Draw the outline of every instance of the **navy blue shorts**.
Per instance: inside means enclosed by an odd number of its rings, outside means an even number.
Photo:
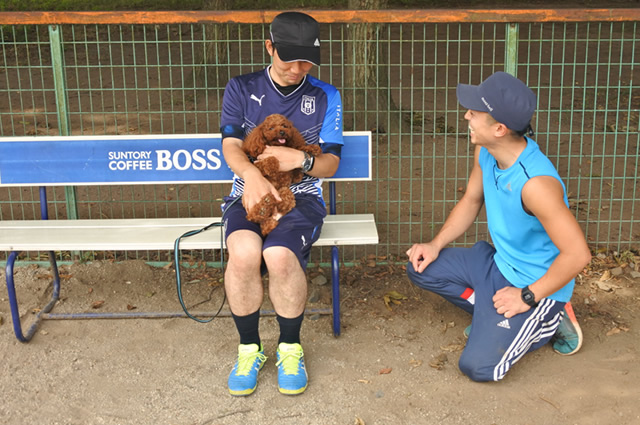
[[[437,294],[455,305],[472,314],[471,330],[468,341],[459,361],[460,370],[475,381],[497,381],[503,378],[513,364],[528,352],[539,348],[547,343],[554,334],[561,320],[561,313],[565,303],[545,298],[541,300],[536,308],[507,319],[494,309],[493,296],[498,290],[508,286],[514,286],[502,275],[493,259],[495,248],[487,242],[480,241],[471,248],[447,248],[442,250],[436,260],[421,273],[417,273],[409,261],[407,268],[408,277],[414,284]]]
[[[263,240],[263,250],[273,246],[279,246],[286,247],[296,255],[303,270],[305,271],[312,245],[319,237],[326,211],[326,207],[315,196],[305,195],[296,195],[296,206],[291,211],[280,218],[278,226],[265,237],[262,237],[259,225],[246,219],[246,211],[240,200],[230,205],[234,198],[225,198],[225,209],[223,217],[225,240],[233,232],[239,230],[249,230],[261,236]]]

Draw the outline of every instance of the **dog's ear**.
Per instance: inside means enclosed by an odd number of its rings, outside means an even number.
[[[262,124],[253,129],[245,139],[242,146],[244,152],[250,156],[256,158],[263,152],[265,147],[263,141],[263,137]]]

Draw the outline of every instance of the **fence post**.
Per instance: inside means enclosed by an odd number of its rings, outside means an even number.
[[[59,133],[62,136],[70,135],[70,125],[66,92],[66,86],[64,68],[64,58],[59,26],[55,25],[49,25],[49,31],[51,54],[53,75]],[[78,219],[77,209],[76,192],[74,186],[65,186],[65,195],[68,219]]]
[[[505,52],[505,72],[517,77],[518,42],[518,30],[519,26],[516,22],[507,24],[505,41],[506,45]]]

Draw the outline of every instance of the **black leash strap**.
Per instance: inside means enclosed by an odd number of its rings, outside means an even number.
[[[200,229],[192,230],[185,233],[176,239],[174,246],[174,256],[175,264],[176,282],[178,298],[183,310],[188,317],[200,323],[207,323],[213,320],[221,311],[226,300],[226,294],[223,287],[223,299],[219,309],[214,316],[207,320],[198,318],[190,314],[184,303],[182,292],[180,265],[181,258],[179,246],[181,239],[193,236],[205,231],[213,227],[222,227],[222,221],[212,223]],[[220,245],[221,249],[221,269],[224,270],[224,249],[223,244],[224,236],[221,230],[221,241]]]

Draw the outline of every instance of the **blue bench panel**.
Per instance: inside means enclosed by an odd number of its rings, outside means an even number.
[[[194,134],[188,135],[70,136],[0,138],[0,185],[7,186],[34,185],[48,186],[61,185],[119,184],[148,184],[178,182],[184,183],[231,182],[234,174],[225,163],[222,154],[220,134]],[[371,132],[345,132],[341,164],[335,176],[327,180],[371,180]]]

